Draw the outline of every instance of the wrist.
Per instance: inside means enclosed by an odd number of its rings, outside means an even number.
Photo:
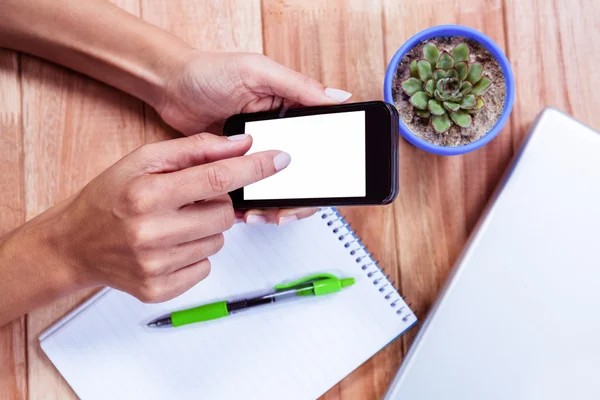
[[[66,237],[65,212],[71,201],[67,200],[49,209],[21,227],[17,232],[12,241],[16,250],[22,252],[23,265],[34,266],[36,272],[47,283],[46,288],[48,294],[54,297],[63,295],[93,285],[81,272],[74,253],[70,250],[69,245],[73,242],[73,238]]]
[[[81,287],[71,266],[57,248],[53,245],[47,224],[36,218],[15,231],[0,239],[0,294],[0,326],[7,322],[36,308],[77,290]]]
[[[158,110],[165,103],[170,81],[196,53],[196,50],[183,40],[161,29],[131,16],[130,26],[127,33],[129,44],[111,47],[108,53],[103,47],[97,50],[86,45],[86,56],[96,60],[96,67],[88,69],[85,73],[134,96]]]
[[[145,77],[150,79],[145,79],[146,91],[143,95],[136,96],[154,108],[159,113],[171,101],[173,96],[171,88],[175,85],[175,80],[181,75],[185,68],[191,60],[197,58],[199,51],[176,38],[170,46],[157,52],[153,60],[149,61],[149,68],[153,72]]]
[[[85,267],[79,257],[77,247],[81,245],[74,233],[72,220],[77,213],[73,203],[76,195],[56,205],[39,216],[40,221],[35,229],[35,246],[39,247],[48,260],[47,265],[50,270],[54,271],[54,281],[55,287],[63,291],[70,292],[99,285],[86,271]]]

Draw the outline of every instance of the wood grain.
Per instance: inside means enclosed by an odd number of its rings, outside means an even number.
[[[140,102],[116,90],[73,72],[31,57],[23,56],[22,71],[25,167],[26,215],[27,221],[82,188],[89,181],[117,160],[143,143],[142,106]],[[89,295],[90,291],[69,296],[30,313],[28,319],[29,398],[53,398],[62,399],[75,398],[75,395],[41,350],[38,339],[40,333]],[[119,0],[118,4],[134,14],[139,12],[138,0]]]
[[[600,77],[594,67],[600,63],[600,54],[596,47],[597,42],[600,38],[600,11],[595,0],[577,0],[573,2],[565,0],[526,0],[522,1],[506,0],[507,29],[510,33],[508,43],[517,86],[515,106],[513,114],[514,148],[518,147],[538,112],[545,107],[552,106],[570,114],[581,121],[596,129],[600,129],[599,96],[596,88],[600,82]]]
[[[265,54],[286,65],[319,80],[328,86],[343,89],[353,93],[352,101],[362,101],[382,98],[382,85],[385,66],[381,23],[382,13],[381,1],[364,0],[313,2],[298,0],[263,0],[263,13]],[[342,212],[380,262],[381,266],[387,269],[393,280],[398,278],[396,247],[397,243],[394,224],[394,206],[386,207],[344,208]],[[400,361],[403,349],[401,341],[396,341],[327,393],[325,399],[370,399],[380,398]]]
[[[487,147],[465,156],[450,158],[429,155],[402,141],[400,151],[400,194],[393,206],[373,208],[343,208],[344,215],[401,288],[423,320],[507,164],[539,111],[546,106],[555,106],[599,130],[600,126],[596,88],[600,78],[595,69],[600,57],[593,44],[600,38],[600,11],[593,0],[485,0],[417,0],[400,2],[393,0],[261,0],[118,0],[120,6],[206,50],[261,52],[330,86],[354,92],[353,101],[380,99],[385,66],[395,52],[412,34],[430,26],[454,22],[481,30],[508,52],[516,78],[517,96],[510,124]],[[3,168],[0,178],[0,235],[73,193],[117,159],[144,142],[159,140],[178,135],[159,120],[153,110],[128,96],[89,79],[26,55],[21,60],[12,52],[0,51],[0,158]],[[67,399],[76,397],[39,349],[37,335],[79,302],[89,293],[80,293],[44,307],[0,329],[0,399],[45,398]],[[326,399],[380,399],[418,328],[414,328],[405,338],[394,342],[325,395]]]
[[[0,50],[0,163],[3,172],[0,173],[0,237],[23,223],[25,214],[23,184],[23,147],[21,101],[18,55],[12,51]],[[21,317],[8,324],[0,327],[0,397],[15,399],[25,399],[27,395],[26,319]]]
[[[480,214],[513,153],[511,131],[508,125],[496,139],[480,150],[458,157],[441,157],[426,153],[403,141],[401,147],[401,188],[395,215],[398,245],[398,255],[402,289],[411,301],[421,318],[425,316],[443,284],[448,273],[461,251]],[[384,0],[385,60],[390,60],[399,47],[410,37],[418,32],[431,26],[454,23],[478,29],[493,39],[502,48],[506,47],[503,16],[503,3],[499,0],[451,0],[447,1],[421,0],[406,2]],[[414,329],[403,339],[409,344],[419,329]]]

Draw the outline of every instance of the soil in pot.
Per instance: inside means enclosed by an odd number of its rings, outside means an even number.
[[[506,84],[502,70],[497,60],[486,48],[476,41],[462,37],[440,37],[426,40],[411,49],[402,59],[398,66],[392,87],[393,98],[401,119],[412,132],[421,138],[435,145],[451,147],[466,145],[479,139],[492,129],[501,115],[504,108],[506,93]],[[433,128],[429,119],[422,118],[415,115],[413,106],[409,101],[409,96],[401,89],[401,82],[411,76],[409,65],[413,60],[423,59],[423,46],[429,42],[434,43],[440,51],[451,52],[454,47],[461,43],[466,43],[470,50],[469,63],[478,62],[483,65],[484,75],[488,75],[493,82],[491,87],[482,97],[485,107],[473,116],[471,124],[467,129],[454,125],[445,133],[437,133]]]

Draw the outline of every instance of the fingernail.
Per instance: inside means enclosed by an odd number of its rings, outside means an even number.
[[[253,214],[249,214],[246,219],[246,224],[265,224],[266,222],[266,218],[260,215]]]
[[[352,95],[351,93],[338,89],[327,87],[325,91],[326,96],[337,102],[343,102],[349,99]]]
[[[293,222],[298,221],[298,219],[296,215],[293,215],[289,216],[284,216],[279,218],[278,225],[281,226],[289,224]]]
[[[274,166],[277,172],[285,168],[290,164],[291,160],[291,156],[287,153],[283,152],[278,153],[273,159]]]
[[[247,134],[236,134],[238,135],[227,136],[227,138],[228,140],[237,141],[246,139],[249,135]]]

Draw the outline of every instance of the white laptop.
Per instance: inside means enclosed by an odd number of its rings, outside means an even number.
[[[408,400],[509,400],[600,399],[600,134],[554,109],[546,109],[542,113],[494,196],[404,361],[385,398]]]

